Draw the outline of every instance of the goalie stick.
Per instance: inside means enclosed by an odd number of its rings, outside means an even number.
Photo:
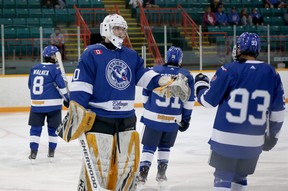
[[[85,164],[85,165],[89,179],[91,185],[92,191],[108,191],[110,190],[101,187],[99,182],[97,178],[96,171],[93,164],[87,141],[85,134],[84,133],[78,138],[81,148],[82,148],[82,152]],[[66,88],[69,96],[69,94],[68,81],[66,75],[62,60],[60,52],[57,52],[56,55],[57,61],[58,59],[58,64],[62,74],[62,76],[66,84]]]

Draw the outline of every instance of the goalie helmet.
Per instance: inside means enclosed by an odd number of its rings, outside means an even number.
[[[171,46],[168,50],[166,54],[166,61],[164,61],[168,64],[172,64],[176,66],[179,66],[180,67],[182,63],[183,53],[181,49],[181,48],[173,46]]]
[[[103,21],[100,25],[100,32],[101,36],[108,38],[112,44],[116,47],[121,49],[122,45],[123,42],[126,36],[126,32],[128,28],[127,22],[125,21],[123,17],[117,14],[112,14],[107,16],[106,16]],[[113,27],[121,27],[124,29],[124,33],[120,36],[114,34]]]
[[[238,37],[236,45],[237,47],[237,57],[240,58],[238,57],[242,54],[247,54],[255,56],[255,58],[257,57],[260,51],[261,46],[260,44],[260,40],[259,36],[255,33],[251,33],[245,32]]]
[[[56,46],[48,45],[50,46],[46,46],[43,51],[43,57],[46,63],[47,62],[55,63],[57,62],[56,53],[57,52],[59,52],[59,50]]]

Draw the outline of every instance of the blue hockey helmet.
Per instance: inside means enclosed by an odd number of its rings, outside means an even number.
[[[238,50],[240,50],[240,54],[247,54],[254,55],[256,59],[260,51],[261,46],[260,42],[260,38],[256,33],[252,33],[244,32],[238,37],[236,45]]]
[[[166,54],[166,63],[175,65],[176,66],[181,66],[182,63],[183,53],[181,49],[181,48],[173,46],[171,46],[168,50]]]
[[[47,62],[56,63],[57,61],[56,53],[60,51],[59,50],[56,46],[50,45],[48,46],[46,46],[43,51],[43,57],[45,62]]]
[[[50,45],[48,46],[46,46],[43,51],[43,58],[51,58],[52,56],[56,54],[56,52],[59,52],[59,50],[56,46]]]

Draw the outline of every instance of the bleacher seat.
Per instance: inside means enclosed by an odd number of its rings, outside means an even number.
[[[155,0],[155,4],[159,5],[157,6],[164,8],[162,7],[166,7],[166,1],[164,0]]]
[[[268,27],[264,25],[258,25],[257,28],[257,34],[261,36],[267,36],[267,33]]]
[[[17,38],[30,38],[30,28],[28,27],[16,27],[18,28],[14,27],[16,28]]]
[[[40,26],[39,23],[39,18],[26,18],[27,26],[32,27],[30,26],[35,26],[39,27]]]
[[[201,7],[204,8],[205,7],[210,6],[210,2],[212,1],[208,0],[201,0],[200,3],[201,3]]]
[[[30,27],[30,37],[33,38],[39,38],[40,36],[40,30],[39,29],[41,28],[37,27]]]
[[[16,9],[15,12],[16,16],[20,18],[29,18],[30,17],[29,13],[30,14],[28,9]]]
[[[42,17],[47,18],[53,18],[54,19],[56,15],[54,9],[50,9],[46,8],[44,9],[42,9]]]
[[[13,18],[12,21],[14,27],[17,26],[26,26],[27,22],[26,24],[26,18]]]
[[[17,0],[16,5],[15,3],[15,7],[16,9],[21,8],[27,8],[28,4],[27,5],[27,0]]]
[[[69,8],[73,8],[73,6],[75,3],[77,7],[78,5],[78,0],[66,0],[66,7]]]
[[[33,9],[36,8],[41,8],[41,0],[28,0],[27,2],[28,8],[32,9],[31,8]]]
[[[188,8],[189,6],[189,2],[188,4],[187,0],[178,0],[177,3],[179,4],[184,8]]]
[[[271,23],[269,24],[274,25],[284,25],[285,21],[284,22],[283,16],[279,16],[277,17],[278,16],[274,17],[275,16],[271,17]]]
[[[257,33],[257,27],[254,25],[246,25],[245,27],[246,31],[248,31],[252,33]]]
[[[177,7],[177,4],[179,4],[177,0],[167,0],[165,1],[166,7],[174,7],[172,8]]]
[[[3,16],[2,14],[2,17],[7,18],[15,18],[16,16],[15,9],[3,9],[2,12]]]
[[[4,26],[5,27],[13,25],[12,24],[12,18],[0,18],[0,25],[3,24]]]
[[[263,0],[252,0],[252,1],[254,5],[254,7],[263,7]]]
[[[269,17],[273,16],[272,9],[275,9],[273,8],[258,8],[258,9],[260,13],[263,17]]]
[[[35,9],[29,9],[29,13],[30,17],[37,18],[41,18],[42,16],[42,9],[38,8],[33,8]]]
[[[75,10],[73,8],[69,8],[67,9],[68,13],[67,17],[68,17],[67,19],[68,21],[67,20],[68,24],[75,23],[75,19],[76,21],[75,16]]]
[[[285,16],[283,15],[287,12],[287,8],[273,8],[272,11],[273,16]]]
[[[54,21],[56,24],[61,23],[67,23],[68,21],[68,15],[67,17],[68,13],[68,10],[66,9],[55,9],[55,14]]]
[[[78,7],[83,8],[88,8],[92,7],[91,0],[79,0],[78,3]]]
[[[16,29],[13,27],[7,27],[9,28],[5,27],[4,30],[4,38],[7,39],[5,38],[9,39],[13,39],[17,38],[17,36]]]
[[[234,6],[239,7],[243,7],[241,0],[231,0],[231,4]],[[225,5],[224,4],[224,6],[225,6]]]
[[[197,8],[201,7],[201,0],[187,0],[187,4],[189,4],[189,8]]]
[[[91,6],[95,8],[104,8],[104,4],[103,4],[102,0],[92,0],[91,2]]]
[[[276,25],[274,26],[270,26],[270,35],[278,35],[282,34],[282,32],[280,26]]]
[[[242,0],[242,6],[248,8],[253,8],[256,6],[254,5],[252,0]]]
[[[16,4],[15,1],[17,0],[5,0],[1,3],[4,5],[2,5],[4,9],[14,9]]]
[[[40,23],[39,21],[40,25],[41,26],[44,28],[48,28],[49,27],[53,28],[54,26],[52,18],[46,17],[42,18],[40,18]]]
[[[233,27],[231,26],[222,26],[220,27],[222,31],[222,32],[226,32],[227,34],[227,36],[232,36],[233,34]]]
[[[53,33],[54,29],[49,27],[50,28],[43,28],[43,38],[50,38],[50,35]]]

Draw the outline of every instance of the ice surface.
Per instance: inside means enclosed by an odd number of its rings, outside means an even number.
[[[28,159],[29,151],[29,132],[28,119],[29,113],[0,113],[0,191],[76,191],[79,177],[82,156],[80,147],[77,140],[67,143],[59,139],[54,161],[50,163],[47,157],[48,148],[47,127],[43,128],[41,140],[38,155],[34,165],[32,165]],[[213,169],[208,165],[208,161],[210,152],[208,142],[211,132],[216,109],[208,109],[201,107],[194,107],[191,119],[190,128],[184,133],[179,132],[175,145],[171,150],[170,160],[167,172],[168,181],[165,186],[164,190],[177,191],[213,191]],[[278,143],[274,149],[268,152],[264,152],[260,157],[255,174],[248,177],[248,191],[288,191],[288,112],[286,111],[285,116],[285,120],[279,139]],[[147,181],[145,191],[150,191],[157,190],[156,173],[156,164],[157,152],[154,159]],[[142,123],[138,122],[137,129],[141,135],[143,127]],[[138,119],[139,119],[143,110],[142,108],[136,108]],[[67,112],[63,111],[63,116]]]

